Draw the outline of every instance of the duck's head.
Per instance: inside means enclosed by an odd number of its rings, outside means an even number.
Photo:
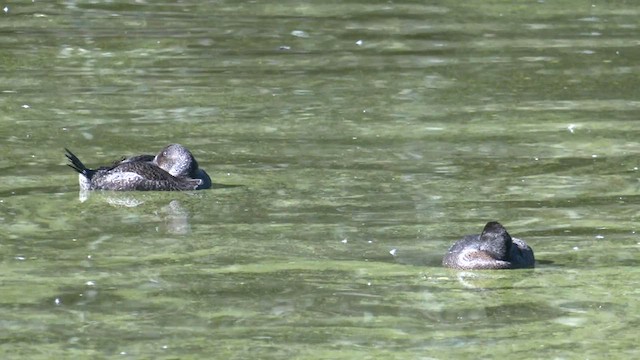
[[[161,168],[176,177],[190,177],[195,178],[199,167],[197,162],[189,150],[179,144],[170,144],[161,150],[155,157],[153,161]]]
[[[506,261],[508,260],[512,244],[512,239],[504,227],[498,222],[493,221],[486,224],[480,236],[480,249],[489,253],[494,259]]]

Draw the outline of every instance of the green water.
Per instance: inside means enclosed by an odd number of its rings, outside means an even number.
[[[249,1],[115,2],[50,2],[15,1],[0,16],[0,166],[3,180],[0,184],[0,359],[130,358],[135,359],[489,359],[631,359],[639,356],[637,342],[640,317],[638,209],[639,89],[638,7],[632,2],[528,1],[341,2]],[[104,165],[124,155],[155,152],[172,141],[188,146],[217,185],[211,190],[182,193],[99,193],[79,197],[77,177],[65,164],[63,147],[71,148],[88,166]],[[449,245],[464,234],[478,233],[488,220],[498,220],[534,248],[538,265],[534,270],[460,272],[442,268],[440,262]]]

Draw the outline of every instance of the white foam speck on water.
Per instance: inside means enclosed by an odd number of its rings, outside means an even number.
[[[296,37],[303,38],[309,38],[309,34],[307,32],[300,30],[295,30],[291,32],[291,36],[292,35]]]
[[[582,317],[561,317],[554,319],[553,322],[564,325],[572,327],[576,327],[581,326],[586,322],[586,318]]]

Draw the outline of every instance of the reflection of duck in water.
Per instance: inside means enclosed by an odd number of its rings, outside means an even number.
[[[452,245],[443,260],[443,265],[450,268],[466,270],[483,269],[499,269],[530,268],[534,268],[534,256],[533,251],[523,240],[516,238],[512,238],[501,224],[497,222],[488,222],[484,228],[482,234],[468,235],[463,238]]]
[[[198,163],[190,152],[184,147],[178,144],[171,144],[162,149],[157,155],[140,155],[118,161],[109,166],[105,166],[95,169],[89,169],[70,151],[66,149],[66,157],[71,161],[68,165],[79,173],[79,181],[81,190],[114,190],[121,191],[140,190],[144,191],[153,190],[169,191],[207,189],[211,187],[211,180],[207,173],[198,167]]]

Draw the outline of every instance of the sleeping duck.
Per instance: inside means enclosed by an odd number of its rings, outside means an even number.
[[[448,251],[443,260],[443,266],[456,269],[467,270],[496,269],[533,268],[535,260],[533,251],[523,240],[516,238],[512,238],[501,224],[497,222],[488,222],[485,226],[481,234],[468,235],[453,244]]]
[[[66,156],[70,162],[69,166],[79,173],[79,181],[81,190],[149,191],[175,191],[207,189],[211,187],[211,180],[207,173],[199,167],[197,162],[189,150],[178,144],[170,144],[164,148],[156,155],[140,155],[120,160],[108,166],[103,166],[96,169],[87,168],[76,155],[66,148]]]

